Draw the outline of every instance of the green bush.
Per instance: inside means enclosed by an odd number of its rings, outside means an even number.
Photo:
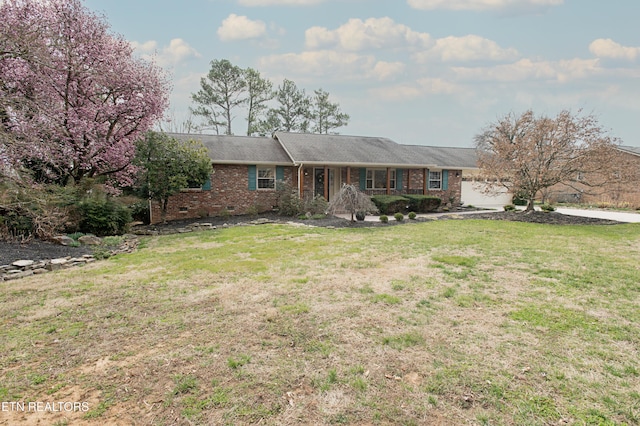
[[[514,194],[512,201],[513,204],[517,206],[526,206],[528,202],[524,194],[520,193],[515,193],[517,194]]]
[[[540,205],[541,210],[545,212],[552,212],[556,210],[557,209],[553,206],[547,203]]]
[[[408,214],[408,218],[411,220],[415,220],[417,216],[415,212],[414,213],[413,211]]]
[[[398,212],[399,213],[395,213],[394,216],[395,220],[400,222],[404,220],[404,215],[402,213]]]
[[[286,216],[294,217],[304,213],[303,208],[303,203],[296,191],[292,186],[279,180],[276,184],[277,200],[276,204],[279,214]]]
[[[150,217],[149,202],[145,200],[141,200],[133,203],[128,206],[132,216],[133,220],[142,222],[145,224],[150,224]]]
[[[384,215],[381,215],[379,218],[382,223],[388,223],[388,216]]]
[[[130,211],[127,207],[109,197],[97,195],[83,200],[79,203],[78,208],[81,217],[79,225],[80,232],[89,233],[100,236],[123,234],[128,230],[128,226],[132,219]]]
[[[325,199],[323,196],[318,195],[310,199],[306,199],[303,205],[304,212],[311,213],[312,216],[317,215],[325,215],[328,208],[329,203]]]
[[[375,204],[381,214],[387,215],[389,214],[393,214],[397,212],[405,212],[409,203],[409,199],[403,196],[385,195],[376,195],[371,197],[372,202]]]
[[[512,204],[508,204],[503,207],[504,209],[504,211],[514,211],[516,210],[516,206]]]
[[[421,213],[426,213],[436,211],[440,207],[441,203],[441,198],[433,196],[425,195],[421,195],[410,194],[402,196],[409,200],[408,206],[408,210]]]

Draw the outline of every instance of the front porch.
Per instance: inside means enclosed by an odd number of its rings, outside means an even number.
[[[323,166],[305,166],[297,168],[297,186],[301,198],[322,196],[325,200],[330,201],[344,184],[349,185],[354,184],[363,192],[371,196],[376,195],[399,195],[406,194],[442,196],[449,192],[451,180],[460,180],[461,171],[457,171],[421,169],[406,169],[391,167],[368,167],[334,166],[325,165]],[[458,200],[460,196],[458,192],[457,196]],[[459,187],[458,185],[451,188]]]

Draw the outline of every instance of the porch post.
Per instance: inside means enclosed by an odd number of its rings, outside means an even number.
[[[411,194],[411,170],[413,169],[407,169],[407,193],[410,194]]]
[[[303,199],[304,195],[304,169],[302,165],[300,165],[298,171],[298,186],[299,194],[298,194],[300,199]]]
[[[329,171],[328,166],[324,166],[324,197],[328,202],[329,196]]]
[[[351,170],[350,166],[347,166],[346,177],[346,184],[349,185],[351,184]]]
[[[390,181],[390,168],[387,167],[386,172],[386,194],[389,195],[391,194]]]
[[[426,195],[427,193],[427,182],[428,170],[429,169],[425,168],[423,170],[423,195]]]

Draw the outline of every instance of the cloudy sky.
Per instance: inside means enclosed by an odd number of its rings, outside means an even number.
[[[255,68],[277,85],[286,77],[310,93],[321,87],[352,117],[349,125],[338,130],[343,134],[387,137],[404,144],[471,147],[474,135],[488,124],[509,113],[533,109],[537,114],[554,115],[564,109],[594,114],[605,128],[627,145],[640,146],[640,32],[638,28],[640,0],[204,0],[84,0],[89,9],[105,15],[112,28],[131,42],[139,55],[151,56],[170,73],[173,89],[170,114],[177,123],[187,119],[191,93],[198,90],[200,78],[209,71],[211,59],[227,59],[238,66]],[[242,134],[246,126],[240,113],[233,126],[234,134]]]

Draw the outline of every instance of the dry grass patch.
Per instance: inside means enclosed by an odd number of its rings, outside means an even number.
[[[70,397],[91,404],[88,413],[0,413],[5,425],[17,420],[99,424],[494,424],[501,425],[592,424],[635,424],[640,418],[640,374],[638,370],[640,273],[637,263],[640,228],[633,225],[601,227],[556,227],[471,220],[426,223],[392,228],[332,230],[275,225],[243,227],[148,239],[140,251],[84,267],[3,284],[0,314],[4,332],[0,345],[0,399],[7,401],[55,401]],[[563,248],[552,242],[572,241]]]

